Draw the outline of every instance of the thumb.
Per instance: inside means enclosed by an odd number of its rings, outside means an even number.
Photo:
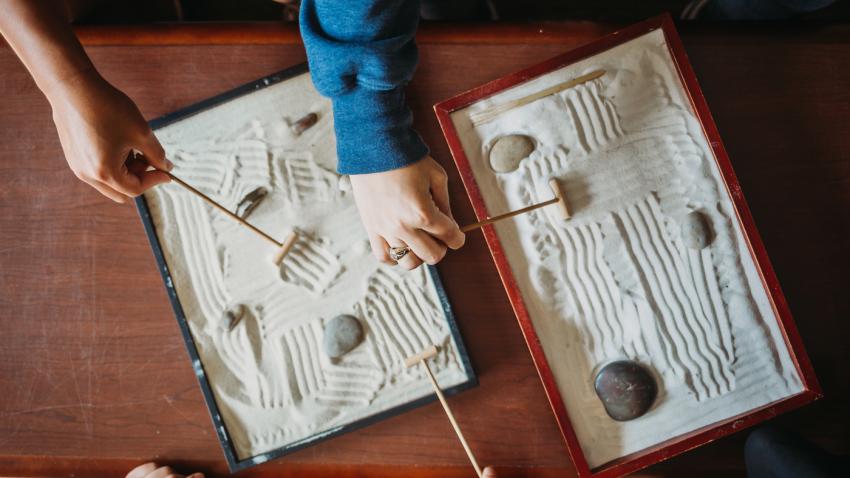
[[[483,478],[497,478],[495,471],[492,467],[489,466],[484,469],[482,474]]]
[[[139,175],[140,185],[143,192],[157,185],[167,183],[171,181],[170,177],[161,171],[155,171],[152,170],[143,172]]]
[[[449,216],[442,212],[437,207],[432,205],[432,222],[429,226],[422,229],[440,240],[451,249],[456,250],[463,246],[465,242],[465,235],[454,220]]]
[[[151,130],[146,135],[139,146],[139,149],[149,164],[154,167],[161,170],[169,171],[173,168],[173,164],[165,156],[165,150]]]

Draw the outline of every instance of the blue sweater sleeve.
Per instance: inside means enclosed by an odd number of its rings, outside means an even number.
[[[378,172],[399,168],[419,160],[428,154],[428,149],[412,126],[412,114],[405,101],[404,88],[413,75],[418,58],[414,37],[419,19],[419,0],[303,0],[300,15],[301,33],[306,49],[313,82],[320,93],[332,99],[338,158],[338,171],[342,174],[358,174]]]

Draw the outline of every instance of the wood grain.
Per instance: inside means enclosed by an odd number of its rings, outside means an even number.
[[[172,462],[216,476],[225,472],[224,461],[139,220],[133,208],[114,205],[74,178],[64,162],[47,104],[9,48],[1,47],[0,56],[0,196],[0,306],[0,385],[0,473],[10,475],[116,477],[145,459]],[[789,32],[701,30],[682,33],[686,46],[827,397],[812,406],[774,420],[835,451],[849,452],[850,334],[847,272],[850,268],[850,66],[850,26]],[[449,254],[439,267],[482,385],[449,400],[479,461],[505,468],[506,476],[575,476],[503,289],[481,236],[472,231],[463,250]],[[249,37],[253,27],[240,26],[220,42],[211,30],[204,46],[191,36],[157,47],[155,29],[140,46],[119,46],[105,41],[87,48],[103,74],[136,101],[147,118],[155,117],[304,60],[301,44],[273,39],[262,45],[240,44],[238,31]],[[431,109],[433,103],[581,44],[603,32],[589,27],[587,35],[552,35],[543,41],[529,29],[489,27],[467,35],[455,26],[431,37],[420,35],[421,62],[408,93],[418,127],[438,160],[448,169],[454,212],[461,224],[475,220]],[[239,476],[471,476],[467,460],[438,404],[434,404],[299,452]],[[743,437],[736,435],[651,468],[647,475],[741,475]]]

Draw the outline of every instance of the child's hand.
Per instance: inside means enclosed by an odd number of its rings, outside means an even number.
[[[130,471],[126,476],[126,478],[204,478],[203,473],[193,473],[187,477],[173,471],[173,469],[167,466],[159,467],[154,462],[150,462],[139,466]]]
[[[388,254],[388,247],[408,246],[412,251],[399,260],[399,264],[408,269],[414,269],[422,263],[435,264],[444,257],[447,248],[458,249],[464,244],[465,236],[451,216],[448,193],[447,176],[444,169],[429,156],[417,162],[399,169],[378,173],[355,175],[350,177],[356,202],[364,225],[368,233],[373,253],[379,261],[394,264]]]
[[[53,109],[53,117],[67,162],[76,176],[96,189],[105,196],[119,203],[125,203],[152,187],[169,181],[168,176],[158,171],[146,171],[149,164],[159,169],[170,170],[172,165],[165,157],[164,150],[133,102],[94,72],[87,72],[71,79],[62,85],[61,93],[48,95]],[[148,161],[137,158],[127,158],[132,150],[140,151]]]

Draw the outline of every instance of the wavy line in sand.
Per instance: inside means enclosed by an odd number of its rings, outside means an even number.
[[[676,108],[671,102],[668,89],[660,75],[656,74],[649,77],[641,76],[636,84],[630,90],[636,93],[618,95],[614,102],[621,119],[623,129],[630,134],[641,131],[651,130],[677,124],[683,120],[677,115],[669,115],[666,111],[670,108]]]
[[[175,164],[174,173],[217,201],[232,211],[241,199],[251,191],[259,187],[271,188],[271,165],[269,159],[269,147],[264,141],[255,139],[244,139],[230,144],[223,144],[216,142],[201,142],[195,145],[164,145],[168,156]],[[167,185],[166,188],[186,194],[178,185]]]
[[[266,409],[289,407],[299,408],[303,402],[313,400],[329,407],[368,406],[386,381],[384,375],[379,368],[365,365],[371,363],[370,359],[362,360],[356,351],[349,354],[344,363],[334,364],[321,352],[322,325],[317,319],[287,329],[277,337],[269,339],[255,332],[250,332],[251,318],[244,318],[233,331],[223,333],[217,337],[216,343],[222,359],[234,375],[246,387],[242,398],[250,405]],[[288,436],[296,431],[283,429],[283,436]]]
[[[424,290],[413,284],[410,279],[404,279],[380,268],[369,279],[365,298],[355,306],[358,314],[365,318],[370,329],[374,331],[379,340],[387,350],[380,354],[380,361],[389,371],[405,373],[402,362],[404,358],[420,352],[432,344],[443,345],[449,338],[448,330],[439,322],[439,308],[428,299]]]
[[[275,166],[275,183],[286,195],[292,204],[300,204],[304,202],[323,201],[330,201],[337,196],[340,176],[323,168],[316,163],[309,152],[291,151],[280,149],[272,149]]]
[[[631,256],[637,261],[637,268],[647,286],[658,315],[660,329],[670,348],[666,356],[675,361],[687,371],[687,380],[700,401],[729,391],[734,385],[730,362],[722,350],[721,337],[708,333],[707,326],[710,319],[704,316],[694,286],[694,279],[688,272],[682,256],[676,253],[670,241],[663,232],[656,197],[652,194],[637,204],[629,205],[614,215],[619,223]]]
[[[253,312],[247,310],[242,318],[231,331],[218,327],[212,336],[219,358],[230,371],[233,378],[243,386],[240,400],[252,405],[265,408],[278,405],[277,383],[276,376],[264,373],[262,366],[264,355],[267,351],[263,346],[263,342],[258,329],[259,325]]]
[[[218,317],[231,301],[231,297],[225,285],[220,258],[213,241],[208,239],[216,237],[209,221],[209,211],[206,205],[196,198],[180,194],[176,195],[163,191],[158,191],[156,196],[158,204],[154,207],[169,209],[173,215],[177,225],[169,225],[178,236],[172,247],[178,247],[188,270],[188,276],[196,293],[195,297],[205,319]]]
[[[292,372],[295,387],[292,392],[295,401],[299,401],[316,393],[324,386],[324,374],[319,363],[319,343],[313,330],[313,324],[303,324],[292,328],[282,334],[279,342],[284,352],[284,356],[290,358],[285,362]]]
[[[526,178],[544,178],[549,176],[554,172],[568,169],[570,164],[570,151],[565,145],[558,145],[553,148],[548,148],[543,144],[530,155],[528,159],[522,162],[518,171],[520,175]]]
[[[305,289],[316,296],[321,296],[342,272],[343,268],[337,257],[330,250],[328,246],[328,239],[316,237],[301,231],[296,242],[280,267],[280,275],[283,281],[296,285]]]
[[[707,353],[716,379],[721,378],[726,383],[721,385],[719,393],[725,393],[734,388],[734,377],[731,370],[732,359],[725,359],[726,352],[723,348],[722,339],[717,326],[718,320],[725,317],[725,313],[719,317],[713,315],[711,309],[702,309],[702,299],[699,294],[696,283],[701,281],[700,275],[692,275],[688,266],[683,244],[671,238],[680,238],[680,228],[672,226],[672,221],[668,221],[661,211],[656,195],[652,195],[646,203],[640,204],[641,212],[647,217],[651,217],[655,226],[653,234],[656,239],[664,244],[672,265],[671,277],[678,275],[678,284],[682,286],[678,291],[681,297],[688,297],[690,307],[688,317],[692,329],[702,331],[696,334],[702,350]],[[665,228],[668,222],[671,226]]]
[[[576,317],[582,321],[592,340],[589,344],[589,348],[598,360],[606,357],[617,356],[620,352],[623,336],[623,330],[620,324],[616,322],[619,311],[613,304],[620,302],[613,297],[606,281],[601,276],[597,262],[598,258],[592,251],[602,244],[587,244],[585,238],[594,236],[589,229],[597,227],[594,223],[583,226],[566,228],[560,227],[555,228],[560,248],[563,252],[562,273],[564,282],[568,284],[571,299],[576,308]]]
[[[283,363],[288,367],[294,380],[292,384],[292,401],[297,403],[312,397],[326,406],[336,407],[351,406],[368,406],[381,388],[385,379],[378,368],[363,365],[371,363],[369,359],[364,361],[359,359],[360,347],[349,353],[345,358],[344,363],[334,364],[320,350],[323,331],[319,321],[314,321],[286,330],[278,340],[284,357]]]
[[[585,152],[589,153],[599,149],[621,137],[624,133],[615,109],[608,99],[600,94],[601,80],[595,80],[590,83],[566,90],[559,95],[563,100],[571,118],[580,143]]]
[[[581,255],[570,258],[569,251],[577,251],[591,244],[586,237],[567,232],[573,229],[555,226],[555,230],[567,255],[567,263],[578,262],[578,268],[572,273],[567,268],[565,280],[572,290],[579,291],[572,298],[580,316],[591,315],[611,316],[611,310],[618,316],[622,316],[626,310],[635,310],[640,318],[640,310],[646,312],[648,308],[626,307],[623,298],[599,286],[603,284],[609,285],[614,283],[600,280],[601,273],[599,268],[591,268],[583,262]],[[612,118],[618,117],[610,102],[601,102],[598,88],[582,101],[569,103],[572,113],[584,126],[579,125],[580,138],[583,138],[587,151],[602,145],[604,140],[611,140],[622,134],[622,128],[612,134],[611,124],[589,119],[587,107],[582,114],[577,105],[597,105],[606,104],[612,108]],[[619,337],[616,331],[616,326],[605,327],[606,322],[600,322],[596,320],[586,321],[585,325],[590,334],[591,348],[595,350],[594,344],[601,342],[605,355],[611,356],[616,353],[617,347],[612,344],[622,344],[626,347],[622,350],[634,353],[644,349],[642,340],[638,338],[644,335],[633,328],[629,329],[633,338],[628,344],[624,344],[625,328],[615,319],[611,319],[610,323],[619,325]],[[729,368],[721,366],[715,355],[717,347],[713,347],[706,342],[700,342],[711,350],[707,353],[713,360],[707,365],[719,378],[723,385],[714,386],[711,393],[706,392],[703,396],[711,396],[729,389],[735,381]],[[542,160],[545,156],[540,158],[531,157],[526,167],[532,173],[532,177],[548,177],[558,168],[565,166],[564,161],[556,163]],[[700,302],[699,308],[695,310],[687,304],[676,302],[677,311],[699,314],[691,317],[691,325],[700,328],[712,326],[702,324],[700,320],[709,322]],[[687,131],[679,121],[663,122],[651,125],[662,130],[672,128],[675,136],[686,135]],[[644,140],[657,142],[658,129],[644,133]],[[693,143],[688,137],[679,141],[684,148]],[[601,178],[612,174],[609,169],[595,173]],[[580,179],[590,182],[595,180],[584,174]],[[631,165],[625,164],[623,172],[631,171]],[[667,136],[662,136],[662,141],[674,142]],[[729,354],[727,350],[723,350],[723,358],[728,359]],[[643,327],[647,321],[646,316],[640,321]],[[669,349],[666,356],[667,360],[672,359]],[[651,338],[658,339],[658,335],[650,333]],[[677,204],[681,210],[685,203]],[[676,268],[676,276],[682,272]],[[692,373],[689,380],[698,375]],[[606,264],[602,270],[609,270]],[[673,205],[671,200],[666,206]]]

